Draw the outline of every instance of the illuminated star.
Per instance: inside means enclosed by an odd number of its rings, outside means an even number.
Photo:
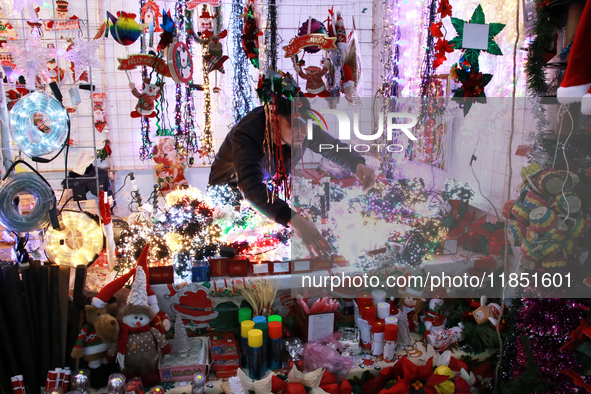
[[[87,40],[83,38],[77,37],[74,44],[71,49],[66,52],[62,57],[75,64],[75,75],[81,75],[84,70],[89,67],[101,69],[101,65],[96,52],[102,42],[103,38],[92,40]]]
[[[32,79],[31,83],[34,83],[35,78],[39,76],[46,81],[49,81],[48,75],[47,62],[52,59],[51,50],[42,45],[38,32],[34,30],[28,40],[27,45],[22,45],[6,44],[8,51],[12,54],[14,62],[16,66],[11,78],[16,78],[23,75],[28,79]]]

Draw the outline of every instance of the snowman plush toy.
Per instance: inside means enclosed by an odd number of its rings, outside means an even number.
[[[137,266],[135,279],[128,297],[127,304],[123,309],[119,317],[121,329],[117,347],[117,360],[127,378],[140,377],[145,386],[150,387],[160,383],[160,377],[158,369],[158,361],[160,352],[168,355],[172,349],[161,332],[150,324],[155,314],[149,305],[146,288],[147,284],[145,273],[141,266]]]

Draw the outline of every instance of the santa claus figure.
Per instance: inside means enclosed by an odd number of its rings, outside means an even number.
[[[303,70],[302,67],[306,64],[302,59],[296,64],[294,62],[294,69],[302,79],[306,79],[306,87],[307,93],[303,94],[307,97],[329,97],[330,95],[326,87],[322,78],[330,69],[331,63],[329,59],[324,60],[322,69],[315,66],[310,66]]]
[[[441,310],[443,304],[443,300],[438,298],[434,298],[429,301],[429,309],[427,312],[425,319],[425,326],[426,330],[425,335],[426,336],[432,331],[437,331],[445,329],[445,317]]]
[[[155,105],[155,101],[161,96],[161,87],[156,84],[151,84],[149,78],[145,78],[144,81],[145,86],[141,92],[139,92],[134,83],[130,82],[129,86],[132,90],[132,93],[138,100],[135,110],[130,114],[132,118],[138,118],[142,116],[152,118],[156,116]]]
[[[148,303],[152,311],[155,315],[150,324],[157,329],[163,335],[170,330],[171,324],[170,319],[166,313],[166,312],[160,310],[157,298],[149,283],[149,269],[148,265],[149,245],[146,245],[143,250],[138,260],[138,266],[141,266],[145,272],[148,279],[146,286],[148,298]]]

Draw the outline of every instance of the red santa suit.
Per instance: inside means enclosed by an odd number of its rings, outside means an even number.
[[[306,67],[305,72],[297,65],[293,67],[298,73],[301,78],[306,80],[306,87],[307,93],[305,93],[305,97],[313,97],[317,96],[322,97],[329,97],[329,93],[326,89],[326,87],[322,78],[328,71],[328,66],[325,64],[321,70],[319,67],[314,66]]]
[[[155,102],[161,95],[159,87],[153,84],[146,84],[142,92],[139,92],[134,86],[132,89],[132,93],[135,97],[139,99],[134,111],[130,114],[132,118],[138,118],[142,116],[153,118],[156,114],[155,107]]]

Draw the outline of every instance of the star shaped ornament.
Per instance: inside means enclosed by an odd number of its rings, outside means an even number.
[[[75,75],[81,75],[87,67],[98,68],[98,69],[102,68],[100,62],[96,53],[104,38],[89,40],[83,38],[77,37],[72,48],[63,54],[63,58],[75,64]]]
[[[460,49],[465,51],[465,57],[471,65],[477,65],[480,51],[483,50],[493,55],[502,55],[500,48],[494,40],[494,37],[502,31],[506,24],[496,23],[485,24],[485,16],[482,7],[478,5],[469,21],[465,21],[455,17],[451,17],[452,24],[458,35],[448,42],[456,49]]]
[[[52,51],[42,45],[39,35],[37,30],[33,30],[26,45],[7,44],[8,50],[12,55],[16,67],[10,78],[14,80],[22,75],[26,77],[27,83],[27,88],[34,89],[36,77],[40,77],[48,83],[49,79],[47,72],[47,62],[52,59]]]
[[[12,0],[12,6],[13,15],[20,15],[21,11],[25,9],[29,10],[29,17],[34,19],[35,15],[34,9],[37,6],[42,6],[46,8],[50,8],[48,2],[44,0]]]

